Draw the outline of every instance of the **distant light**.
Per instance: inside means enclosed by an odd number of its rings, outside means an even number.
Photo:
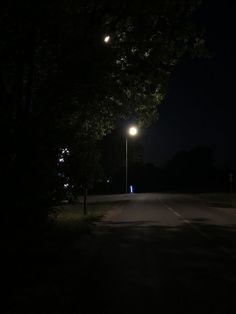
[[[109,179],[105,182],[110,183],[110,180]]]
[[[59,158],[59,163],[63,163],[64,162],[64,158]]]
[[[62,151],[63,156],[64,154],[69,155],[70,153],[69,149],[67,148],[63,148]]]
[[[111,37],[108,35],[107,34],[104,38],[104,42],[107,43],[110,41]]]
[[[133,136],[137,135],[138,131],[137,127],[133,126],[129,128],[129,133],[132,137]]]
[[[130,193],[133,193],[133,186],[131,184],[130,189]]]
[[[64,188],[68,188],[69,186],[68,182],[67,184],[66,182],[64,185]]]

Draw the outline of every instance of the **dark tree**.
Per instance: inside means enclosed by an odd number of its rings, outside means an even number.
[[[214,175],[215,169],[214,158],[212,150],[208,147],[203,146],[199,146],[192,149],[188,151],[182,151],[178,153],[171,159],[167,165],[165,170],[166,178],[166,187],[173,190],[196,191],[204,191],[211,190],[214,185]]]

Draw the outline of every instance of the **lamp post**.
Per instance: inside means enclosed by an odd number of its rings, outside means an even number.
[[[125,163],[126,169],[125,186],[125,192],[128,193],[128,140],[126,135],[126,161]],[[136,126],[132,126],[128,128],[128,135],[134,137],[132,136],[136,136],[138,132],[138,130]]]

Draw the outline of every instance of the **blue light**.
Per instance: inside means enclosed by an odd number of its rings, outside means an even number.
[[[131,184],[130,189],[130,193],[133,193],[133,186]]]

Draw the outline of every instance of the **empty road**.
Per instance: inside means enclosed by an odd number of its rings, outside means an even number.
[[[51,271],[48,273],[47,292],[42,288],[39,305],[32,313],[65,313],[128,314],[189,313],[228,314],[236,312],[236,210],[216,201],[206,201],[196,196],[189,195],[159,194],[135,194],[131,195],[103,196],[90,197],[89,202],[103,202],[118,201],[107,214],[102,221],[98,222],[92,234],[74,242],[72,247],[68,247],[57,263],[51,267]],[[50,303],[42,310],[44,299]]]

